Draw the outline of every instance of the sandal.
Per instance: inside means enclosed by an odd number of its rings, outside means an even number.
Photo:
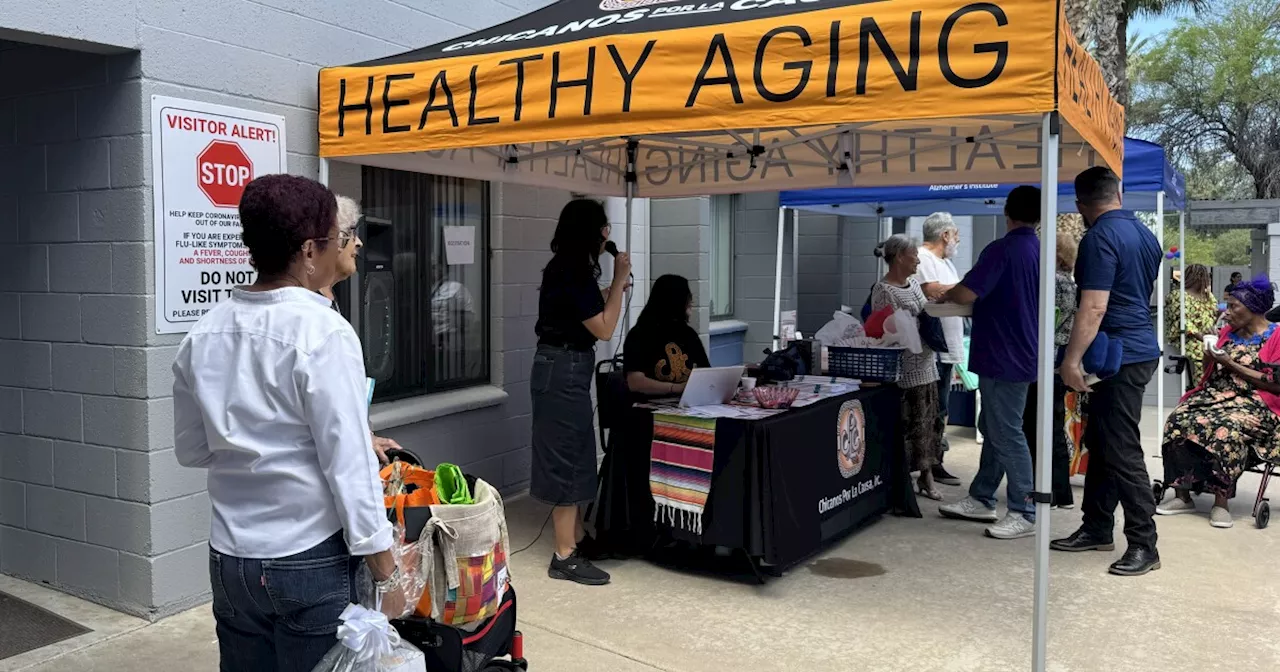
[[[935,501],[943,501],[944,497],[941,492],[936,489],[927,489],[921,482],[917,481],[915,485],[916,494]]]

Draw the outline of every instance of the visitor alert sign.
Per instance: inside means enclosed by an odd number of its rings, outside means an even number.
[[[217,303],[229,297],[232,287],[252,283],[256,276],[241,238],[238,204],[246,184],[257,176],[286,172],[285,121],[281,116],[195,101],[152,96],[152,162],[154,193],[156,329],[158,333],[183,333]]]

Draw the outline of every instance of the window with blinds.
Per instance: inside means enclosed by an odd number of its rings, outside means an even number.
[[[375,401],[391,400],[488,382],[488,188],[485,182],[365,166],[362,175],[362,222],[359,231],[364,244],[357,275],[336,292],[342,309],[359,332],[365,351],[367,376],[376,379]],[[469,263],[451,263],[445,251],[445,236],[471,238],[474,253]]]

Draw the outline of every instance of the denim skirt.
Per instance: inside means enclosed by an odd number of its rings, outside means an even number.
[[[597,449],[594,428],[594,414],[590,390],[595,360],[594,351],[581,351],[540,344],[535,354],[530,379],[532,406],[532,453],[530,495],[538,501],[552,505],[579,505],[593,502],[597,489]]]

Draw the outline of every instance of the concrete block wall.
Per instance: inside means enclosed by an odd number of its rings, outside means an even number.
[[[203,474],[180,468],[172,454],[172,410],[167,373],[175,349],[152,334],[151,214],[144,153],[146,130],[140,104],[139,54],[102,55],[10,42],[0,43],[0,241],[10,262],[0,274],[0,320],[4,325],[0,347],[12,364],[1,373],[0,442],[0,569],[139,614],[150,614],[157,605],[157,587],[169,591],[166,599],[175,609],[200,599],[208,584],[188,577],[203,562],[210,515]]]
[[[880,223],[878,218],[840,217],[840,244],[844,260],[843,284],[844,296],[843,304],[851,306],[857,315],[865,302],[872,286],[879,278],[878,261],[873,252],[880,239]]]
[[[840,242],[841,234],[840,217],[833,215],[821,215],[802,212],[799,219],[799,260],[797,274],[797,321],[798,329],[806,336],[811,336],[832,318],[832,313],[839,309],[843,301],[842,285],[844,261]]]
[[[171,364],[178,336],[156,336],[154,331],[149,96],[168,95],[276,113],[286,117],[289,172],[316,177],[316,76],[320,66],[354,62],[413,49],[528,13],[550,0],[475,0],[466,3],[378,0],[300,5],[293,0],[231,0],[197,3],[61,0],[39,3],[0,0],[0,240],[9,260],[0,270],[0,351],[9,361],[0,378],[0,571],[56,586],[129,613],[155,619],[207,598],[208,505],[202,472],[179,468],[172,455]],[[495,351],[494,373],[512,395],[504,405],[440,419],[401,437],[461,451],[527,444],[527,386],[501,377],[504,370],[527,378],[528,348]],[[524,313],[524,290],[496,287],[509,265],[519,277],[539,260],[522,239],[493,266],[493,343],[519,345],[532,337],[532,323]],[[499,483],[518,483],[528,472],[518,447],[507,455],[464,452],[454,460]],[[531,190],[518,199],[536,228],[546,225],[542,214],[568,195]],[[513,210],[494,221],[520,218]]]
[[[744,343],[744,362],[757,363],[763,359],[763,349],[771,347],[773,336],[773,304],[779,199],[777,193],[764,192],[739,195],[734,222],[734,319],[747,323],[748,327]],[[782,298],[782,311],[794,309],[792,297],[791,217],[788,215],[784,232]]]
[[[689,323],[702,337],[704,347],[709,353],[712,349],[709,335],[710,321],[710,257],[712,241],[711,199],[707,197],[653,200],[650,204],[651,213],[649,235],[651,248],[650,273],[654,279],[665,274],[681,275],[689,280],[694,299],[694,311]]]

